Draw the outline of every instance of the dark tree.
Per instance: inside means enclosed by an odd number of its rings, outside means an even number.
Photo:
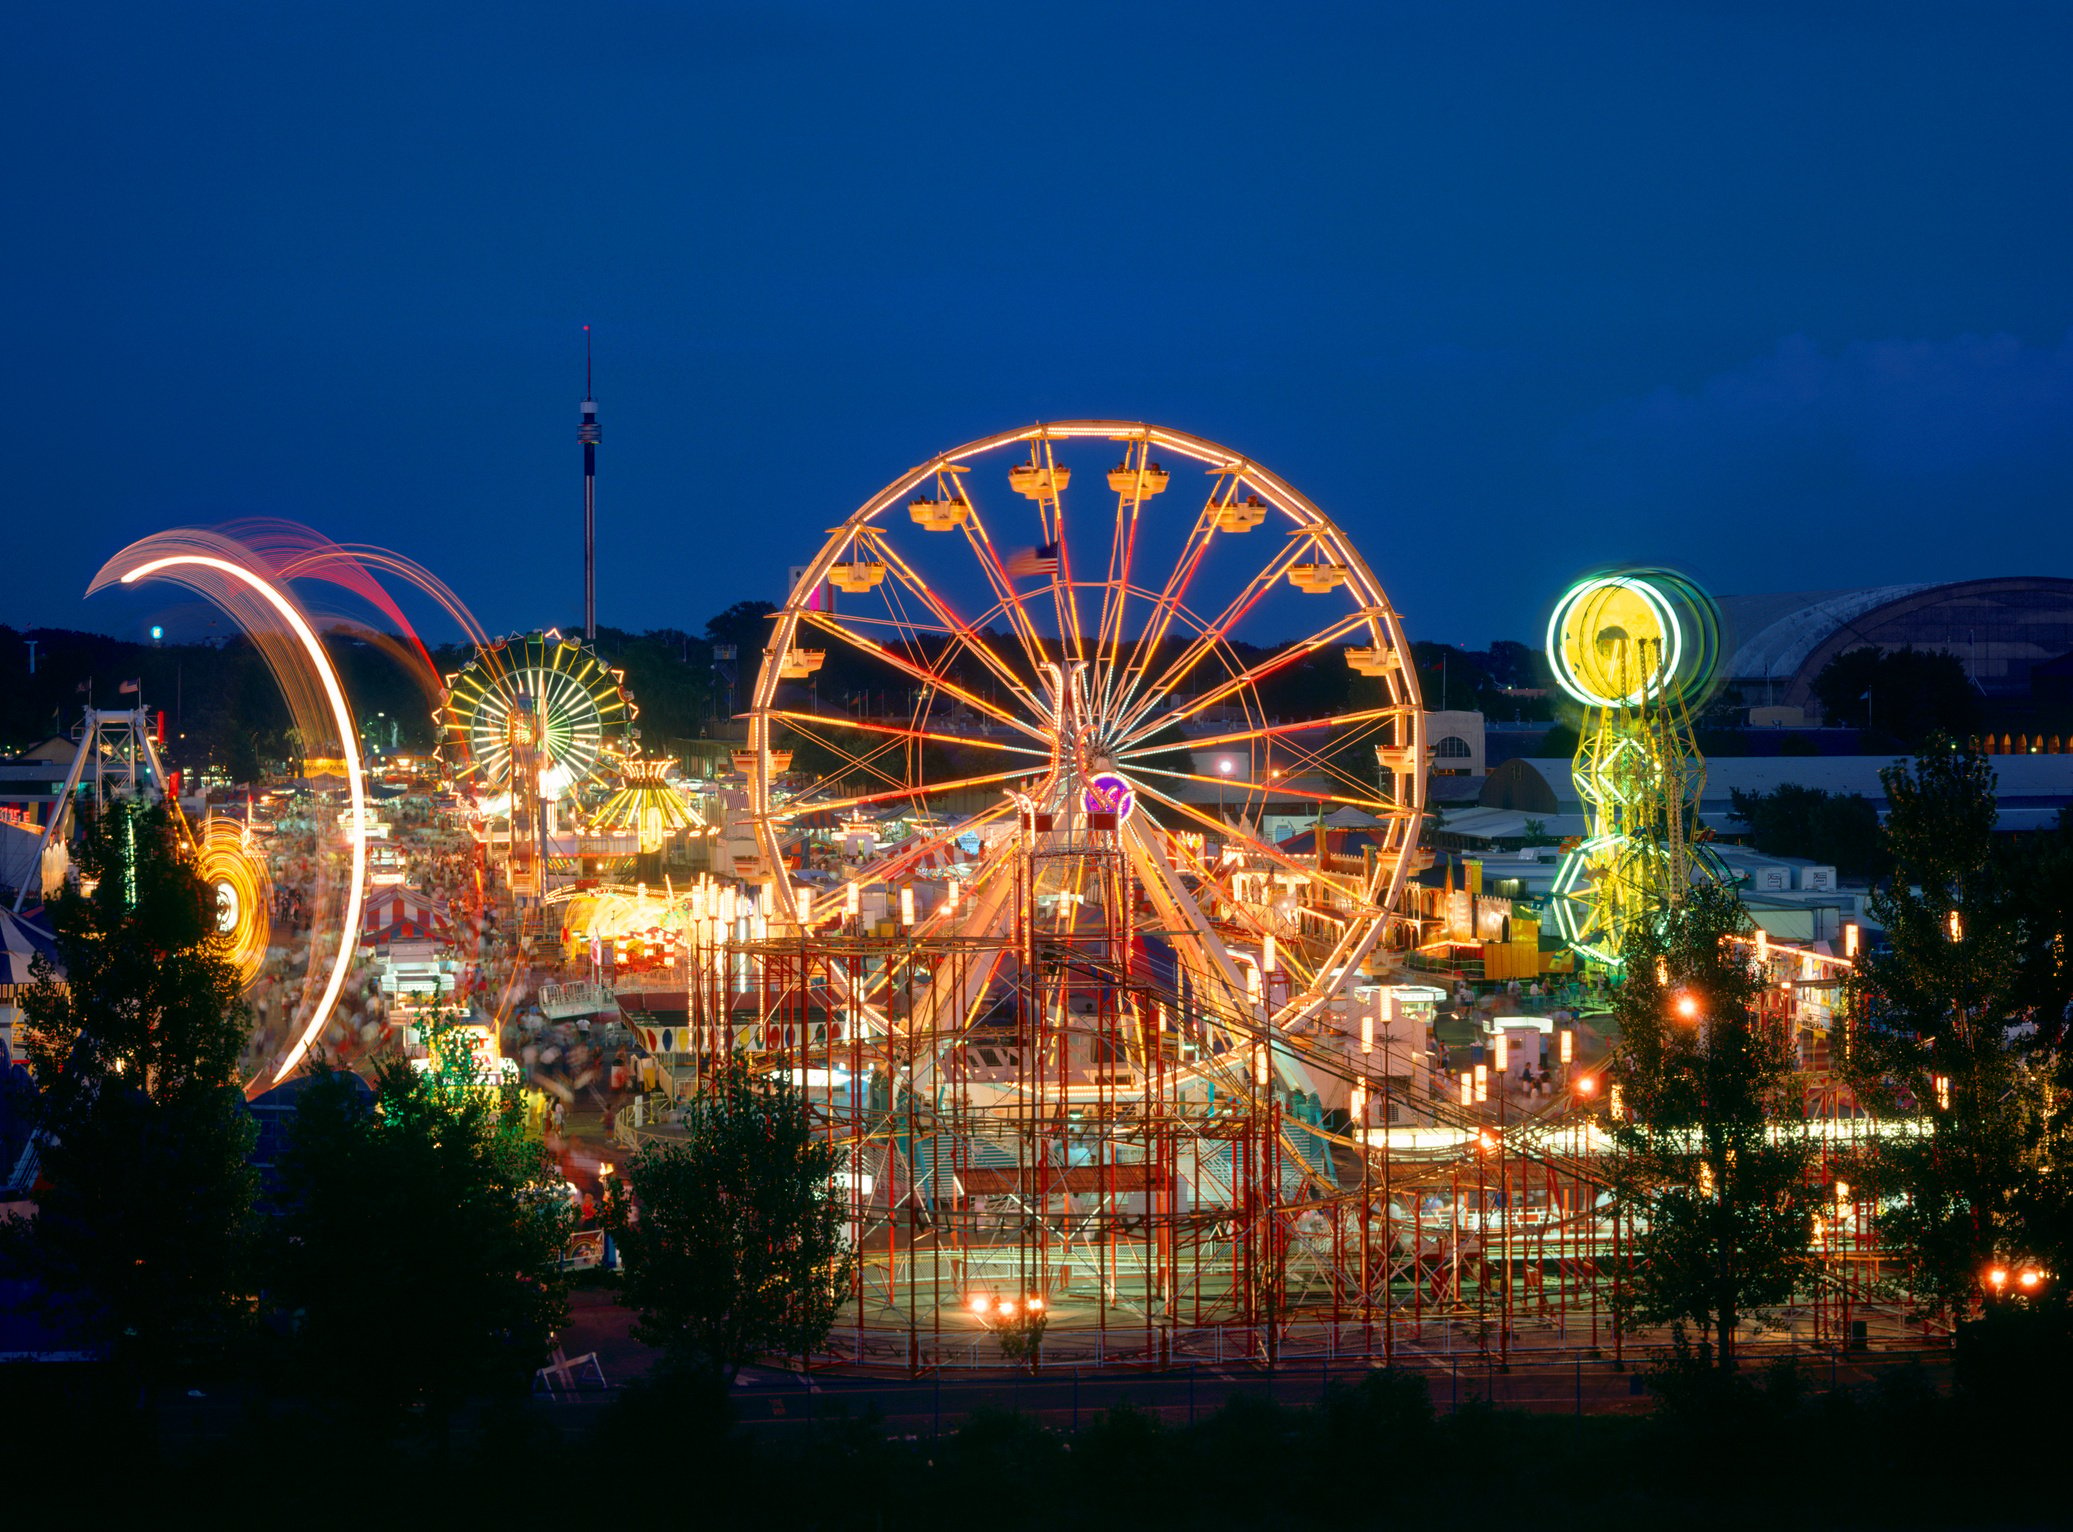
[[[1789,1300],[1809,1273],[1808,1250],[1817,1191],[1807,1182],[1812,1152],[1804,1133],[1791,1044],[1781,1026],[1759,1015],[1760,978],[1727,938],[1747,932],[1747,917],[1731,892],[1703,885],[1631,942],[1615,1010],[1621,1034],[1611,1073],[1623,1096],[1623,1115],[1612,1123],[1614,1192],[1635,1229],[1620,1294],[1624,1311],[1643,1322],[1693,1323],[1712,1338],[1700,1348],[1724,1375],[1736,1368],[1736,1328],[1752,1312]]]
[[[530,1128],[517,1085],[489,1078],[458,1031],[433,1023],[429,1069],[392,1056],[379,1064],[371,1093],[355,1076],[317,1065],[306,1078],[281,1164],[284,1211],[269,1242],[269,1297],[292,1331],[289,1356],[303,1385],[313,1392],[380,1411],[421,1404],[440,1417],[469,1397],[524,1391],[566,1315],[566,1290],[559,1263],[574,1221],[553,1161]]]
[[[626,1167],[627,1191],[614,1199],[612,1217],[625,1262],[625,1301],[641,1315],[634,1335],[663,1349],[674,1364],[708,1378],[731,1380],[740,1367],[762,1355],[800,1356],[824,1341],[849,1287],[854,1258],[847,1245],[847,1200],[836,1180],[844,1153],[815,1133],[802,1094],[784,1078],[736,1066],[722,1071],[690,1101],[684,1142],[644,1147]]]
[[[40,961],[23,1002],[29,1060],[38,1083],[37,1120],[46,1142],[37,1218],[8,1232],[4,1251],[111,1349],[117,1363],[144,1382],[165,1381],[212,1363],[239,1328],[253,1178],[245,1160],[255,1131],[237,1088],[235,1064],[250,1025],[237,975],[215,926],[213,893],[196,874],[165,811],[126,803],[110,807],[89,827],[79,853],[79,891],[62,892],[48,907],[63,974]]]
[[[1982,718],[1981,696],[1958,657],[1945,651],[1908,648],[1889,651],[1869,646],[1843,652],[1827,663],[1812,685],[1829,719],[1887,737],[1912,750],[1937,733],[1964,739],[1979,730]]]
[[[1753,845],[1766,854],[1803,857],[1833,865],[1846,877],[1870,877],[1880,868],[1882,858],[1879,821],[1875,807],[1859,794],[1839,794],[1789,783],[1765,794],[1734,790],[1731,795],[1735,813],[1750,825]]]
[[[1960,1313],[1983,1291],[1983,1274],[2001,1260],[2036,1255],[2055,1242],[2053,1210],[2066,1202],[2066,1097],[2057,1047],[2067,998],[2061,916],[2038,889],[2011,882],[2010,852],[1996,846],[1994,776],[1987,757],[1939,743],[1883,774],[1890,805],[1884,833],[1892,873],[1873,892],[1870,906],[1885,942],[1862,961],[1853,982],[1850,1073],[1862,1099],[1891,1119],[1914,1122],[1922,1134],[1888,1139],[1867,1169],[1867,1182],[1888,1195],[1883,1226],[1914,1255],[1916,1289]]]
[[[735,603],[709,619],[705,625],[706,637],[713,643],[737,645],[740,661],[745,665],[751,665],[759,658],[772,630],[769,618],[777,609],[772,603],[760,600],[743,600]]]

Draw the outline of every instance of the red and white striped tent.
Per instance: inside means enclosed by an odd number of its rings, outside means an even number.
[[[363,914],[362,939],[364,945],[385,946],[398,941],[451,940],[452,928],[447,904],[419,891],[403,887],[386,887],[371,891]]]

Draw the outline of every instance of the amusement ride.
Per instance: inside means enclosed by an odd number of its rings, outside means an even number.
[[[1676,906],[1695,877],[1720,882],[1726,875],[1702,836],[1698,813],[1705,782],[1704,762],[1693,737],[1690,711],[1711,683],[1719,650],[1717,613],[1710,599],[1685,578],[1664,569],[1602,573],[1575,583],[1556,604],[1548,626],[1547,652],[1557,683],[1586,710],[1572,773],[1587,819],[1586,835],[1564,858],[1551,901],[1557,929],[1574,952],[1612,969],[1621,966],[1628,938],[1657,911]]]

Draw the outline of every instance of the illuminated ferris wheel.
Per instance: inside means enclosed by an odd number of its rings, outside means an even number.
[[[441,728],[441,752],[457,779],[495,793],[511,788],[514,762],[523,756],[535,763],[542,795],[552,799],[580,789],[599,775],[611,756],[629,745],[637,712],[620,671],[609,666],[581,642],[551,629],[483,645],[464,668],[446,678],[446,697],[436,720]]]
[[[1422,712],[1402,626],[1378,579],[1348,538],[1300,490],[1241,454],[1191,435],[1144,424],[1085,420],[1005,432],[944,452],[888,485],[829,535],[775,615],[753,694],[743,766],[765,869],[807,865],[806,843],[840,832],[851,849],[834,888],[773,878],[779,916],[818,927],[876,898],[909,929],[1004,947],[1036,935],[1067,940],[1094,927],[1151,934],[1194,994],[1285,1025],[1339,991],[1381,941],[1413,860],[1424,795]]]

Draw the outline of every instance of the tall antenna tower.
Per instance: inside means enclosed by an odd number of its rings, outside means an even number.
[[[592,382],[590,326],[584,326],[586,348],[586,379],[585,396],[580,405],[579,439],[583,449],[583,538],[584,602],[584,633],[586,642],[594,644],[596,639],[595,576],[595,496],[596,456],[601,434]]]

